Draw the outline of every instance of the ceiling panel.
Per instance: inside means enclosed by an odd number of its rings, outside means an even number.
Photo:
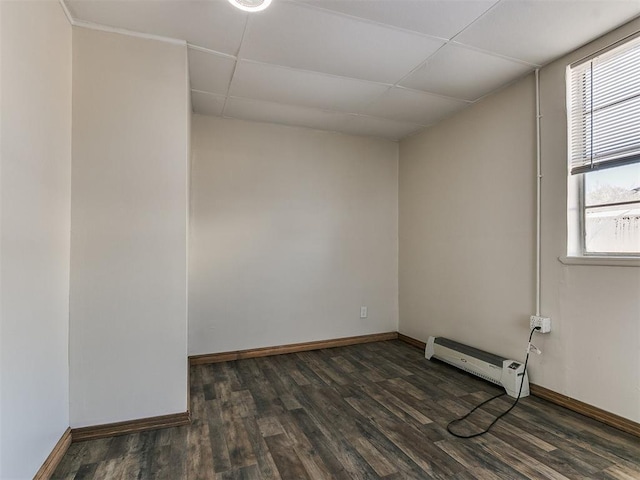
[[[580,0],[547,1],[531,0],[504,0],[457,37],[455,41],[533,63],[542,65],[585,44],[633,17],[640,14],[640,0],[618,0],[602,1]]]
[[[196,113],[205,115],[220,116],[222,115],[225,101],[225,96],[216,95],[200,92],[192,91],[191,96],[193,111]]]
[[[250,15],[233,8],[227,0],[62,0],[68,5],[74,20],[188,41],[193,110],[197,113],[399,139],[450,115],[479,98],[526,74],[528,70],[565,54],[640,15],[640,0],[275,0],[268,10]]]
[[[368,115],[424,125],[429,125],[465,107],[468,103],[464,101],[447,98],[398,87],[394,87],[388,91],[365,110]]]
[[[428,62],[401,82],[402,86],[466,100],[475,100],[532,70],[532,66],[524,64],[452,44],[448,44],[431,57]]]
[[[392,25],[400,28],[448,39],[453,37],[490,8],[498,0],[459,0],[455,1],[447,0],[404,0],[400,8],[398,0],[373,0],[365,1],[343,0],[299,0],[307,4],[384,24]]]
[[[296,4],[274,2],[268,10],[250,18],[240,54],[241,58],[336,75],[386,83],[397,82],[441,46],[443,42],[415,34],[360,21],[317,9],[304,7]]]
[[[236,55],[239,49],[246,21],[247,15],[234,7],[225,0],[191,0],[187,1],[165,0],[65,0],[74,18],[109,26],[117,27],[139,32],[185,40],[193,44],[227,54]]]
[[[190,80],[192,89],[204,91],[219,94],[226,95],[227,93],[236,62],[234,58],[227,57],[204,52],[189,48],[188,53]]]
[[[257,100],[234,97],[229,97],[224,112],[224,116],[240,119],[289,125],[296,126],[301,126],[326,130],[336,130],[333,125],[339,125],[344,124],[347,114],[326,111],[296,106],[287,105]]]
[[[229,95],[264,100],[281,103],[348,112],[358,112],[364,107],[384,92],[389,87],[384,85],[346,78],[276,66],[245,61],[238,63]]]

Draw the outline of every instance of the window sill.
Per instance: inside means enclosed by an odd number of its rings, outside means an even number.
[[[562,256],[557,258],[563,265],[576,265],[599,266],[637,267],[640,267],[640,257],[628,257],[606,256]]]

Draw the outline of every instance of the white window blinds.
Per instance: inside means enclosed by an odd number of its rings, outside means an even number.
[[[569,113],[570,137],[570,161],[572,174],[583,173],[588,171],[640,162],[640,37],[620,46],[570,68],[570,109]]]

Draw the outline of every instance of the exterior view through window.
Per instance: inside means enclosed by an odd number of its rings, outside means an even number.
[[[640,162],[636,164],[592,172],[584,175],[584,221],[585,253],[606,253],[625,254],[640,253]]]
[[[640,38],[636,38],[568,68],[570,158],[570,175],[577,175],[581,186],[579,202],[582,214],[581,231],[583,255],[614,255],[631,256],[640,255]]]

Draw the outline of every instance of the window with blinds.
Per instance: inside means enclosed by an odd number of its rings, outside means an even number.
[[[570,67],[569,87],[570,101],[569,107],[570,145],[570,174],[584,173],[594,170],[627,165],[640,162],[640,37],[582,63]]]
[[[578,194],[576,199],[568,198],[568,205],[579,205],[579,222],[568,225],[576,234],[571,238],[580,238],[582,256],[640,256],[640,35],[622,44],[612,47],[568,68],[567,80],[570,157],[570,184],[577,187],[569,190]]]

